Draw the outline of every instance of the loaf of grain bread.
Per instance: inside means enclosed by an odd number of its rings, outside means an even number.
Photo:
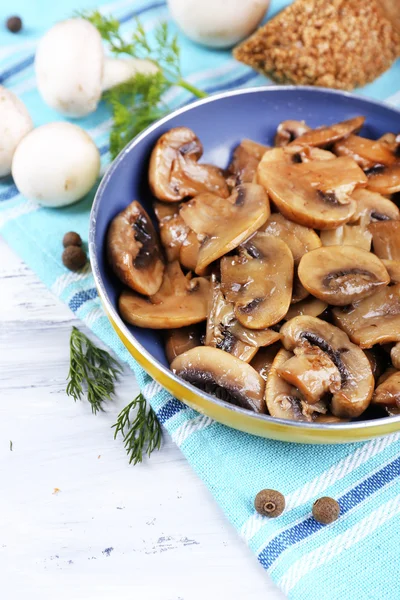
[[[249,38],[233,50],[235,58],[272,78],[279,83],[286,83],[321,86],[349,90],[369,83],[389,68],[393,62],[400,54],[400,0],[295,0],[292,4],[264,25]]]

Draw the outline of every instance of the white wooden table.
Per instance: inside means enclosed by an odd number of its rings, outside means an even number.
[[[67,308],[51,294],[0,238],[0,565],[1,597],[7,600],[31,599],[74,600],[199,600],[219,598],[223,600],[283,600],[282,596],[222,514],[204,485],[193,473],[178,449],[165,434],[162,450],[136,467],[129,466],[121,440],[114,441],[111,427],[119,410],[137,394],[137,386],[132,372],[126,371],[118,389],[118,397],[105,413],[93,416],[86,401],[75,404],[65,393],[69,354],[68,342],[71,326],[76,324],[88,333]]]

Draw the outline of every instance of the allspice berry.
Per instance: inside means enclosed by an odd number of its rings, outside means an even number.
[[[65,249],[69,246],[82,246],[82,240],[79,234],[71,231],[66,233],[63,238],[63,245]]]
[[[9,31],[13,33],[18,33],[22,28],[22,21],[20,17],[18,16],[12,16],[8,18],[6,22],[6,26]]]
[[[66,248],[63,252],[62,257],[62,261],[65,267],[72,271],[77,271],[85,265],[87,261],[87,257],[85,251],[80,247],[71,245]]]
[[[314,502],[312,509],[312,513],[315,520],[322,524],[329,524],[337,520],[339,516],[340,512],[340,506],[336,500],[332,498],[328,497],[321,497]]]
[[[257,495],[255,499],[254,505],[257,512],[262,515],[272,518],[276,518],[282,514],[285,508],[285,499],[283,495],[278,491],[269,489],[265,489],[260,491]]]

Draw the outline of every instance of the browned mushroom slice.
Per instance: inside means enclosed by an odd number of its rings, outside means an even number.
[[[299,264],[298,272],[301,283],[312,295],[330,304],[337,306],[344,306],[368,296],[389,284],[390,278],[382,262],[373,254],[359,248],[351,246],[329,246],[316,249],[304,255]]]
[[[310,131],[310,127],[306,125],[305,121],[287,120],[282,122],[278,126],[277,131],[274,139],[274,143],[276,147],[282,147],[286,146],[307,132]]]
[[[371,248],[372,235],[366,227],[359,225],[353,225],[345,224],[333,230],[325,230],[320,232],[320,238],[323,246],[335,246],[339,245],[350,246],[355,246],[369,252]]]
[[[139,293],[146,295],[156,294],[161,285],[164,269],[164,264],[161,253],[158,236],[147,213],[139,203],[134,201],[114,218],[109,228],[107,236],[107,251],[108,259],[115,273],[123,283]]]
[[[383,263],[389,274],[390,278],[392,284],[396,284],[400,283],[400,261],[394,260],[385,259],[381,259]]]
[[[228,185],[234,187],[242,183],[252,183],[259,163],[265,151],[269,149],[269,147],[255,142],[251,140],[245,139],[234,149],[232,160],[227,169],[228,176],[227,181]]]
[[[305,402],[299,390],[293,386],[280,376],[278,372],[281,366],[291,358],[293,354],[284,349],[280,349],[276,355],[268,374],[265,393],[265,397],[267,408],[271,416],[282,419],[309,422],[313,421],[318,411],[326,412],[326,407],[318,403],[312,406]]]
[[[396,220],[400,220],[400,212],[397,206],[392,201],[377,193],[367,189],[358,188],[353,192],[352,197],[356,202],[356,210],[351,219],[351,223],[356,223],[360,225],[365,226],[372,222]]]
[[[361,168],[366,169],[374,168],[378,165],[389,165],[396,161],[393,153],[390,149],[387,144],[366,138],[354,135],[350,135],[349,137],[335,144],[334,151],[338,156],[347,156],[353,158]]]
[[[186,224],[197,234],[202,237],[196,269],[196,273],[202,274],[207,266],[222,256],[235,248],[256,231],[266,221],[270,214],[269,201],[265,192],[261,186],[254,184],[243,184],[236,187],[228,199],[223,199],[212,194],[202,194],[182,206],[180,213]]]
[[[221,170],[211,165],[201,164],[197,162],[202,155],[203,149],[200,141],[193,131],[185,127],[178,127],[170,130],[161,136],[157,142],[151,154],[149,170],[149,184],[153,194],[160,200],[172,202],[176,202],[188,197],[192,197],[204,192],[209,192],[224,197],[229,196],[229,191]]]
[[[181,247],[188,234],[189,229],[179,214],[179,206],[176,204],[164,204],[160,202],[156,202],[154,205],[154,210],[159,223],[159,230],[161,242],[164,248],[168,262],[179,260]]]
[[[235,405],[260,413],[266,413],[264,397],[265,382],[253,367],[237,358],[219,349],[211,347],[197,347],[177,357],[171,364],[171,368],[176,375],[200,389],[220,399]]]
[[[319,161],[334,160],[337,158],[335,154],[327,150],[324,150],[316,147],[296,145],[290,144],[290,146],[286,147],[285,151],[291,155],[293,163],[306,163],[312,161],[318,160]]]
[[[253,368],[258,372],[265,381],[267,381],[269,373],[276,355],[278,351],[282,349],[280,342],[277,342],[269,346],[263,347],[258,349],[257,353],[252,359],[250,363]]]
[[[364,117],[359,116],[333,125],[321,127],[313,130],[308,131],[296,138],[294,143],[311,146],[324,147],[328,146],[360,130],[365,120]]]
[[[268,192],[279,210],[286,218],[306,226],[319,229],[333,229],[349,221],[356,209],[356,202],[349,197],[357,185],[365,185],[367,181],[365,174],[351,158],[337,158],[333,160],[317,160],[304,163],[292,163],[292,156],[287,148],[277,148],[265,153],[258,167],[257,174],[257,180]]]
[[[297,303],[291,305],[287,313],[285,318],[288,320],[293,318],[297,316],[306,315],[316,317],[322,314],[327,308],[328,304],[316,298],[310,296],[305,299]]]
[[[372,399],[373,404],[382,406],[388,409],[396,408],[400,409],[400,371],[394,370],[389,370],[386,377],[384,377],[382,382],[380,381],[376,389]]]
[[[339,371],[337,367],[329,357],[322,351],[318,349],[301,349],[295,348],[295,354],[280,366],[277,371],[279,375],[289,383],[299,389],[306,401],[310,404],[315,404],[328,393],[334,393],[339,391],[341,386],[341,379]]]
[[[383,135],[376,141],[386,144],[387,144],[392,152],[396,152],[398,148],[400,141],[400,137],[398,134],[397,136],[393,133],[387,133]]]
[[[166,265],[162,284],[158,292],[149,298],[145,298],[129,290],[122,291],[119,301],[119,308],[122,318],[129,323],[141,327],[146,327],[154,329],[167,329],[184,327],[203,321],[207,318],[208,308],[208,299],[210,291],[210,285],[208,280],[202,277],[190,279],[189,276],[184,277],[179,262],[175,261]]]
[[[375,380],[378,380],[384,371],[387,361],[384,356],[384,352],[379,348],[374,348],[370,349],[365,349],[364,353],[369,361],[373,375]]]
[[[314,420],[316,423],[327,424],[331,425],[343,423],[349,421],[349,419],[346,419],[340,418],[330,414],[319,414],[315,416]]]
[[[400,343],[396,343],[393,347],[390,352],[391,359],[392,363],[395,368],[400,370]]]
[[[381,290],[369,297],[362,300],[353,306],[345,307],[342,309],[336,307],[333,311],[334,321],[341,329],[347,333],[351,340],[362,348],[371,348],[376,344],[381,344],[400,341],[400,285],[394,285]]]
[[[369,362],[367,358],[360,348],[351,342],[346,334],[338,328],[317,318],[304,316],[300,316],[289,321],[281,328],[282,342],[287,350],[318,348],[327,355],[339,371],[341,380],[340,389],[332,394],[331,411],[336,417],[351,418],[359,416],[368,407],[374,388],[374,380]]]
[[[165,351],[168,362],[171,363],[179,355],[193,348],[201,345],[201,338],[199,326],[194,325],[192,326],[184,327],[176,329],[167,330],[165,336]]]
[[[299,302],[308,296],[308,293],[300,282],[297,276],[297,268],[300,258],[307,252],[321,246],[321,241],[317,234],[311,229],[288,220],[282,215],[278,213],[274,213],[269,218],[265,224],[259,230],[277,237],[284,241],[289,247],[293,255],[295,271],[294,277],[292,302]]]
[[[236,317],[243,326],[252,329],[264,329],[277,323],[285,316],[290,304],[293,278],[293,256],[288,246],[281,240],[265,233],[258,233],[243,246],[241,256],[225,257],[220,262],[221,276],[221,287],[226,299],[234,304]]]
[[[205,344],[221,349],[247,362],[251,360],[260,346],[265,346],[275,343],[280,337],[280,333],[270,329],[258,330],[251,330],[244,327],[238,322],[234,313],[234,305],[226,300],[221,290],[221,285],[213,275],[211,279],[212,293],[212,298],[207,321],[207,328]]]
[[[370,223],[369,230],[372,234],[373,240],[373,246],[374,252],[379,258],[400,261],[400,221],[387,221],[383,222]]]

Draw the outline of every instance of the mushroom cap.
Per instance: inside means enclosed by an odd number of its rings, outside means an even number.
[[[155,197],[166,202],[175,202],[180,201],[187,197],[193,197],[206,191],[223,197],[228,197],[229,193],[228,187],[221,170],[212,165],[201,164],[197,163],[203,152],[202,144],[193,131],[186,127],[177,127],[169,130],[159,138],[152,152],[149,167],[149,185]]]
[[[35,201],[46,206],[57,207],[72,204],[86,195],[96,182],[100,171],[100,157],[98,149],[88,134],[78,126],[65,122],[54,122],[39,127],[30,132],[19,144],[14,154],[12,165],[12,176],[19,191],[27,198]]]
[[[225,199],[210,193],[201,194],[183,205],[180,210],[180,215],[188,226],[197,234],[202,237],[196,269],[196,273],[202,274],[207,266],[222,256],[235,248],[256,231],[267,219],[270,213],[268,196],[260,185],[252,184],[243,184],[236,187],[229,198]]]
[[[167,330],[165,334],[166,339],[165,344],[165,350],[168,361],[170,365],[176,357],[193,348],[201,345],[201,339],[199,327],[196,324],[191,326]]]
[[[310,422],[314,420],[319,410],[326,412],[326,407],[318,404],[310,405],[306,402],[298,389],[280,376],[279,371],[282,365],[288,361],[294,354],[284,349],[280,349],[277,353],[269,370],[265,392],[265,400],[269,414],[274,417],[288,420]]]
[[[390,278],[382,262],[374,254],[353,246],[329,246],[319,248],[304,255],[300,261],[298,272],[301,283],[312,295],[329,304],[337,306],[344,306],[368,296],[390,283]]]
[[[138,202],[134,201],[114,218],[109,228],[107,236],[107,251],[109,263],[120,280],[134,290],[145,295],[154,295],[159,289],[163,280],[164,267],[158,237],[149,216],[144,209]]]
[[[372,403],[378,405],[382,405],[386,407],[395,407],[400,408],[400,371],[394,370],[390,370],[387,377],[383,377],[376,389],[372,399]]]
[[[356,186],[366,184],[367,178],[355,162],[349,158],[336,158],[332,160],[315,160],[305,163],[293,162],[293,156],[289,148],[276,148],[265,153],[258,167],[257,174],[257,180],[267,191],[279,210],[286,218],[306,226],[319,229],[333,229],[349,221],[356,209],[356,205],[350,196]]]
[[[341,377],[341,385],[339,391],[332,394],[331,411],[336,417],[353,418],[361,415],[368,406],[374,390],[374,380],[369,361],[360,348],[351,342],[346,334],[340,329],[315,317],[301,316],[288,321],[281,329],[282,341],[285,348],[293,351],[298,348],[308,348],[317,347],[326,354],[337,368]]]
[[[368,228],[372,235],[374,252],[379,258],[383,259],[400,261],[400,221],[383,221],[379,222],[371,223]]]
[[[400,341],[400,284],[387,287],[380,290],[371,296],[364,299],[351,306],[333,309],[333,316],[335,324],[339,326],[350,338],[353,342],[363,348],[371,348],[376,344],[381,344]]]
[[[277,323],[284,318],[288,310],[291,299],[293,276],[293,256],[287,244],[278,238],[259,232],[243,245],[241,256],[223,257],[220,262],[222,290],[227,300],[234,304],[236,317],[241,324],[250,329],[264,329]]]
[[[172,371],[181,378],[208,393],[228,402],[251,410],[258,413],[266,413],[264,398],[265,382],[255,369],[245,362],[217,348],[209,347],[196,347],[177,357],[171,364]]]
[[[208,280],[202,277],[190,279],[184,276],[178,262],[175,261],[166,265],[162,284],[158,292],[154,295],[146,298],[130,290],[123,290],[119,300],[119,310],[122,317],[127,322],[140,327],[156,329],[172,329],[191,325],[206,320],[208,312],[208,299],[210,291],[210,285]]]
[[[227,181],[231,187],[244,183],[252,183],[257,170],[258,165],[263,155],[269,148],[266,146],[245,138],[234,150],[232,159],[227,169],[228,178]]]
[[[82,117],[96,110],[99,101],[101,97],[104,61],[104,55],[101,37],[97,29],[88,20],[81,18],[74,18],[56,23],[41,39],[36,50],[35,61],[35,67],[38,90],[46,103],[58,112],[68,117]]]
[[[365,117],[360,116],[328,126],[325,126],[304,132],[303,134],[295,139],[295,144],[320,147],[326,147],[344,138],[355,132],[360,130],[365,121]]]
[[[307,252],[321,246],[321,241],[319,237],[312,228],[305,227],[287,219],[282,215],[274,212],[260,229],[266,233],[278,237],[288,245],[293,255],[294,261],[294,277],[293,286],[292,303],[299,302],[308,296],[308,292],[302,285],[298,278],[297,269],[300,258]]]
[[[353,225],[345,224],[333,230],[324,230],[320,232],[320,239],[323,246],[336,246],[340,245],[357,247],[368,252],[371,250],[372,235],[366,227],[361,225]]]
[[[400,211],[395,203],[381,195],[368,189],[358,188],[352,193],[352,199],[356,201],[356,210],[350,221],[352,223],[358,223],[364,226],[372,222],[377,222],[393,220],[400,220]]]
[[[27,109],[22,101],[11,91],[0,85],[0,178],[9,175],[11,172],[12,158],[17,147],[20,142],[33,128],[33,123]]]

